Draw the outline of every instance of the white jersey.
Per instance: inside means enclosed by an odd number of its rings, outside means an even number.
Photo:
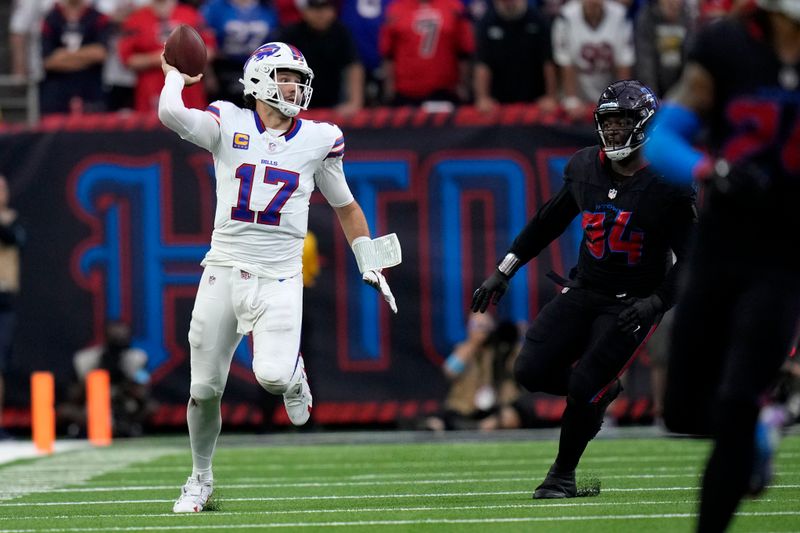
[[[217,204],[210,250],[202,265],[233,266],[263,277],[285,279],[301,272],[303,243],[307,228],[310,196],[317,185],[332,207],[342,207],[354,201],[343,172],[344,137],[337,125],[293,118],[291,127],[281,134],[267,130],[255,111],[240,108],[229,102],[220,101],[212,103],[205,112],[185,108],[180,100],[183,81],[178,73],[171,72],[166,78],[159,105],[159,116],[165,124],[186,139],[209,150],[213,155],[216,179]]]
[[[609,84],[616,80],[614,67],[632,67],[635,61],[635,54],[632,25],[626,17],[625,8],[617,2],[606,0],[603,5],[604,15],[599,27],[593,28],[585,21],[581,0],[571,0],[562,7],[552,27],[552,38],[554,62],[560,66],[574,66],[577,71],[579,89],[581,98],[595,102]]]

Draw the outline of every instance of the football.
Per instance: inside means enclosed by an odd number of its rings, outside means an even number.
[[[205,44],[199,33],[189,25],[181,24],[171,32],[165,44],[164,55],[167,63],[177,68],[180,72],[191,76],[195,76],[203,72],[205,68],[207,60],[207,52]]]

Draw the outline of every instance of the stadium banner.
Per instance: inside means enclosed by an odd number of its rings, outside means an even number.
[[[305,360],[315,400],[315,420],[327,423],[390,422],[437,408],[448,387],[439,368],[456,343],[465,338],[470,296],[535,210],[561,187],[561,170],[574,150],[597,142],[590,127],[544,124],[514,108],[491,121],[468,111],[434,116],[407,109],[377,111],[342,124],[346,142],[345,168],[349,183],[376,236],[396,232],[403,247],[403,263],[385,272],[400,309],[394,316],[376,292],[362,282],[335,215],[318,191],[312,198],[309,226],[318,239],[322,270],[314,286],[305,290]],[[61,396],[71,378],[73,352],[101,340],[105,320],[119,318],[132,322],[136,345],[148,352],[153,394],[162,407],[154,422],[167,425],[183,425],[189,382],[187,331],[202,259],[208,248],[215,209],[214,169],[210,154],[163,128],[154,118],[100,116],[46,121],[38,130],[0,130],[0,169],[10,181],[12,200],[29,235],[24,252],[15,351],[8,377],[8,406],[26,412],[30,372],[38,370],[54,371]],[[558,288],[544,277],[550,269],[565,274],[575,263],[580,230],[576,225],[516,276],[497,310],[498,320],[528,321]],[[227,424],[252,424],[271,414],[276,402],[266,401],[251,373],[251,345],[246,337],[235,354],[225,396]],[[281,421],[282,405],[274,414]]]

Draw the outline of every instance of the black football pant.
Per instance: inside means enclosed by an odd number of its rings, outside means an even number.
[[[713,437],[715,444],[704,474],[698,531],[707,532],[724,531],[748,487],[753,468],[755,451],[754,434],[762,397],[769,389],[787,355],[800,314],[800,275],[795,271],[721,261],[710,246],[699,245],[691,261],[688,280],[678,304],[671,343],[664,411],[665,424],[672,431]]]
[[[542,309],[528,330],[514,369],[516,381],[531,392],[543,392],[567,397],[567,405],[562,420],[560,443],[556,466],[559,471],[574,470],[586,446],[599,430],[607,403],[602,401],[607,389],[617,385],[616,379],[630,362],[651,328],[652,324],[641,324],[641,328],[633,334],[622,334],[617,325],[617,317],[624,306],[617,297],[581,288],[572,288],[557,296]]]

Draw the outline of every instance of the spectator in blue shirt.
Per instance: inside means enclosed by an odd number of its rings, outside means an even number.
[[[274,9],[257,0],[209,0],[202,8],[201,12],[209,26],[215,34],[218,45],[218,51],[213,63],[213,69],[218,81],[218,92],[211,97],[233,102],[243,107],[243,88],[239,80],[242,75],[242,66],[256,48],[269,41],[269,37],[278,26],[278,18]]]

